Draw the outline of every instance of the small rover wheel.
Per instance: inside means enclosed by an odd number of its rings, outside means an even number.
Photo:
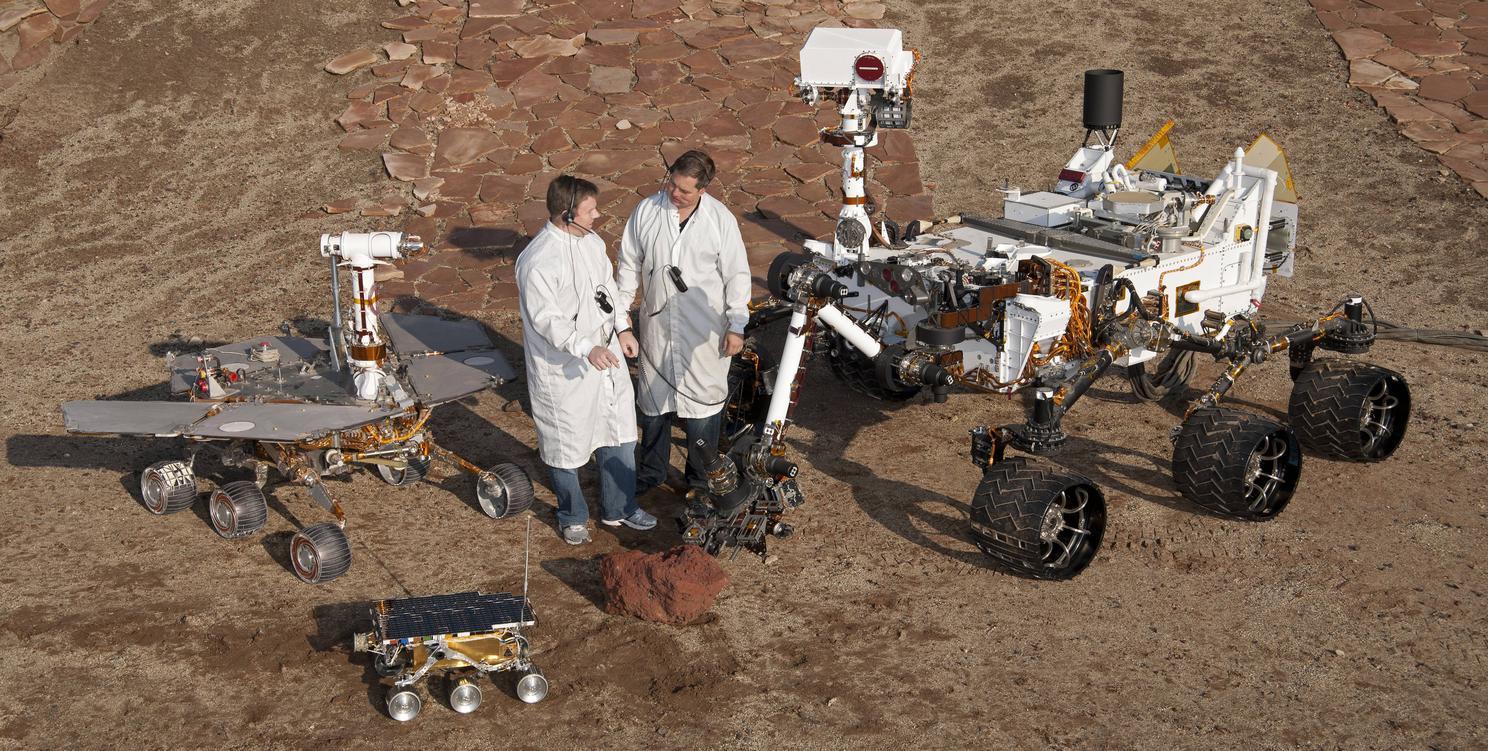
[[[212,493],[209,499],[209,518],[214,529],[222,538],[237,539],[260,531],[266,524],[268,512],[266,498],[261,488],[251,481],[234,481],[223,485]]]
[[[394,486],[406,486],[414,484],[426,477],[431,465],[431,461],[427,456],[409,456],[407,468],[399,469],[383,464],[374,465],[379,476],[388,484]]]
[[[151,465],[141,472],[140,487],[144,506],[152,514],[161,515],[179,512],[192,506],[198,495],[195,477],[189,465],[180,460],[166,460]]]
[[[1380,461],[1392,455],[1402,442],[1409,422],[1411,399],[1409,388],[1403,376],[1391,370],[1370,364],[1336,359],[1324,359],[1311,362],[1298,376],[1289,400],[1289,419],[1301,444],[1326,457],[1354,461]]]
[[[422,699],[414,686],[393,686],[389,688],[385,699],[388,716],[400,722],[406,722],[415,718],[419,713],[422,707]]]
[[[1195,372],[1194,351],[1170,350],[1158,363],[1154,371],[1149,375],[1144,362],[1129,366],[1125,371],[1132,388],[1132,393],[1138,400],[1147,402],[1156,401],[1170,394],[1184,391]]]
[[[531,506],[535,496],[532,483],[526,473],[515,464],[503,463],[496,466],[480,475],[477,480],[476,489],[477,500],[483,512],[493,519],[499,519],[511,516],[526,510]]]
[[[1291,430],[1283,425],[1254,414],[1221,408],[1206,408],[1195,412],[1182,426],[1174,448],[1173,473],[1177,486],[1185,498],[1219,515],[1242,520],[1257,521],[1272,518],[1284,509],[1294,492],[1300,476],[1302,459],[1299,445]]]
[[[1102,492],[1093,482],[1082,476],[1047,467],[1024,457],[1014,457],[988,466],[972,499],[970,512],[973,542],[1007,572],[1028,578],[1062,580],[1078,575],[1095,557],[1106,526],[1106,508]]]
[[[313,584],[325,583],[342,575],[348,570],[351,563],[351,554],[349,542],[343,530],[334,523],[319,523],[302,529],[292,537],[290,545],[290,556],[293,572],[302,581]]]

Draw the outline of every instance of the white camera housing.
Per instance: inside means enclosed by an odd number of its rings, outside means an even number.
[[[914,54],[902,47],[902,33],[895,29],[863,29],[818,27],[811,32],[800,53],[800,76],[797,80],[798,87],[803,90],[810,88],[844,88],[880,90],[890,93],[903,92],[914,67]]]

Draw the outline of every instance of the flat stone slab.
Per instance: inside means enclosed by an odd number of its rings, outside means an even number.
[[[1483,134],[1488,132],[1488,43],[1482,40],[1488,33],[1488,2],[1441,2],[1437,0],[1367,0],[1367,4],[1342,0],[1310,0],[1320,22],[1329,30],[1350,65],[1349,83],[1371,94],[1407,138],[1439,158],[1444,167],[1457,173],[1479,193],[1487,195],[1481,186],[1488,177],[1488,156],[1482,151]]]
[[[463,247],[458,265],[446,260],[402,264],[403,278],[388,278],[384,292],[399,308],[442,307],[470,315],[511,309],[517,300],[510,267],[528,239],[548,220],[542,196],[554,176],[567,171],[593,180],[601,187],[599,234],[613,252],[628,211],[658,188],[667,163],[687,149],[702,148],[712,155],[720,170],[712,193],[737,214],[753,263],[767,263],[782,244],[830,236],[840,204],[840,150],[818,144],[820,128],[837,122],[829,108],[809,108],[788,93],[797,50],[808,30],[820,24],[864,24],[883,15],[885,5],[871,0],[772,0],[736,7],[713,0],[473,0],[465,4],[410,2],[380,24],[400,37],[375,49],[354,50],[330,62],[348,79],[351,103],[338,115],[343,150],[380,150],[391,193],[327,202],[327,210],[394,218],[439,247]],[[931,210],[909,134],[884,131],[868,158],[875,199],[895,218],[925,217]],[[1360,57],[1361,79],[1375,86],[1409,78],[1384,63]]]

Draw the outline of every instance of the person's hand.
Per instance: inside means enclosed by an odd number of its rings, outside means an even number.
[[[731,331],[726,333],[722,346],[722,355],[730,357],[739,353],[743,349],[745,341],[743,335]]]
[[[618,339],[622,352],[627,357],[634,357],[638,356],[639,350],[638,342],[633,332],[629,329],[619,332]]]
[[[596,368],[601,370],[616,366],[620,364],[619,358],[617,358],[613,352],[606,347],[596,346],[588,353],[587,360]]]

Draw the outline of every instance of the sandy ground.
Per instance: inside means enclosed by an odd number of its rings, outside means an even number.
[[[540,492],[531,594],[541,616],[537,659],[555,685],[549,701],[530,707],[497,690],[474,716],[458,716],[435,700],[407,726],[386,719],[371,667],[347,648],[367,601],[400,594],[520,587],[521,523],[487,521],[461,476],[396,490],[365,474],[335,488],[349,504],[355,564],[347,577],[317,589],[293,581],[284,554],[294,523],[323,520],[300,489],[280,488],[264,538],[218,540],[198,512],[153,519],[137,503],[137,470],[178,450],[168,442],[61,435],[58,402],[100,396],[156,397],[173,334],[229,341],[271,331],[285,318],[325,316],[327,292],[313,236],[346,227],[344,219],[297,217],[330,199],[373,192],[383,179],[374,161],[335,151],[342,87],[317,66],[347,48],[384,41],[382,4],[118,0],[77,45],[18,77],[0,96],[19,113],[0,139],[0,269],[7,305],[0,322],[5,570],[1,573],[0,746],[90,748],[512,747],[945,748],[1478,748],[1488,743],[1485,589],[1485,378],[1482,355],[1384,342],[1368,357],[1408,376],[1418,405],[1406,444],[1388,463],[1359,466],[1308,457],[1298,497],[1277,521],[1253,526],[1194,513],[1169,479],[1167,434],[1183,404],[1131,405],[1123,381],[1105,380],[1065,423],[1077,437],[1056,462],[1082,470],[1107,488],[1112,509],[1106,551],[1072,583],[1033,583],[994,572],[965,538],[967,503],[977,479],[964,438],[971,425],[1018,420],[1018,404],[968,393],[888,410],[849,398],[821,367],[810,374],[795,436],[808,502],[770,565],[743,555],[727,564],[733,579],[707,625],[669,629],[600,612],[596,557],[621,546],[663,549],[675,535],[598,532],[594,546],[572,550],[551,535],[551,494]],[[1266,308],[1285,318],[1326,309],[1347,290],[1369,295],[1381,317],[1423,327],[1485,327],[1479,259],[1488,207],[1346,85],[1343,61],[1305,3],[977,3],[897,0],[888,18],[925,52],[914,133],[941,211],[997,212],[995,186],[1042,187],[1077,144],[1079,71],[1096,65],[1127,70],[1127,150],[1171,116],[1185,171],[1205,174],[1262,128],[1287,147],[1304,201],[1298,278],[1274,285]],[[530,419],[507,405],[515,388],[441,409],[438,436],[482,465],[513,459],[537,473]],[[1242,381],[1233,402],[1271,415],[1284,411],[1288,382],[1279,362]],[[674,502],[657,496],[642,501],[666,514]]]

